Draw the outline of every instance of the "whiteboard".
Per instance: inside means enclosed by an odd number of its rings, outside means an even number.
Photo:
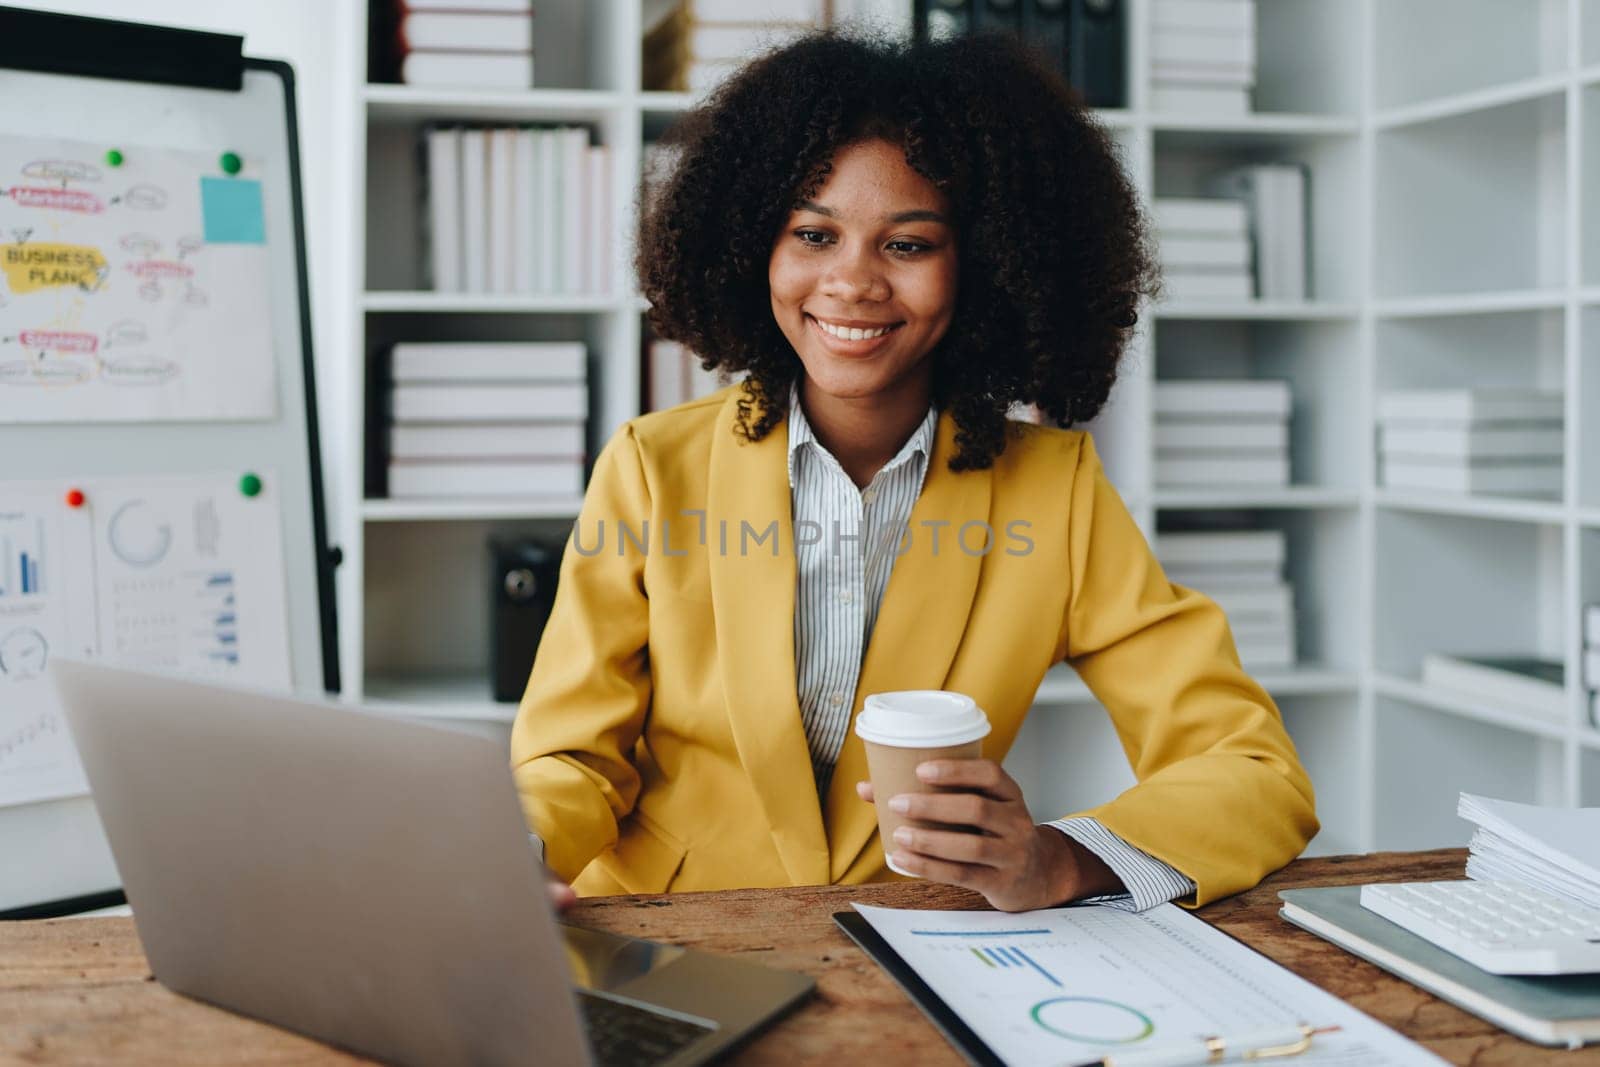
[[[42,421],[0,417],[0,483],[26,482],[50,499],[83,485],[103,500],[136,486],[232,486],[251,473],[263,483],[252,496],[277,523],[245,553],[249,579],[282,598],[282,645],[270,653],[295,692],[309,694],[338,689],[331,567],[316,428],[291,68],[280,62],[245,59],[242,89],[235,91],[0,68],[0,98],[11,104],[0,119],[0,142],[95,141],[128,157],[217,160],[216,176],[259,181],[259,205],[251,205],[244,226],[259,224],[265,249],[248,269],[232,264],[226,284],[265,287],[258,319],[230,315],[221,327],[201,316],[157,321],[192,349],[196,344],[233,360],[206,389],[210,407],[187,396],[164,406],[149,389],[124,403],[103,398]],[[78,795],[0,808],[0,911],[117,890],[119,879],[90,798]],[[120,372],[168,380],[174,367],[144,356],[126,362]],[[237,155],[244,170],[225,176],[224,153]],[[80,578],[90,560],[55,561]],[[23,709],[0,707],[0,723],[14,721]],[[0,190],[19,184],[15,174],[0,173]],[[239,775],[251,774],[248,753],[239,754]],[[214,287],[190,308],[221,295]],[[221,402],[243,396],[233,410]],[[0,245],[16,237],[0,232]]]

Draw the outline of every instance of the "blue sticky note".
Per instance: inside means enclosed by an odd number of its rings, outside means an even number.
[[[205,242],[209,244],[264,244],[265,238],[261,184],[253,179],[203,177],[200,181]]]

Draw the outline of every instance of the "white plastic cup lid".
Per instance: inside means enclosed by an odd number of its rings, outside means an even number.
[[[895,747],[930,748],[965,744],[985,737],[992,730],[987,716],[972,698],[962,693],[934,690],[888,692],[869,695],[855,723],[855,732],[865,741]]]

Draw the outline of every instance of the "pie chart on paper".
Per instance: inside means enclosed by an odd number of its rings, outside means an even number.
[[[118,558],[130,566],[141,568],[153,566],[164,559],[172,544],[172,529],[146,501],[137,499],[123,504],[113,515],[108,526],[108,535],[111,549]]]

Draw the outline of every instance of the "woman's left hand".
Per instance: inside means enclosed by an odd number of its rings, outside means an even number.
[[[1071,899],[1113,890],[1121,885],[1097,857],[1058,829],[1034,824],[1018,784],[992,759],[926,761],[917,768],[922,782],[961,792],[915,793],[892,797],[889,806],[911,819],[973,828],[967,831],[901,827],[889,847],[896,865],[923,878],[976,890],[1000,911],[1021,911],[1057,905]],[[874,796],[870,782],[857,782],[858,796],[871,803]]]

